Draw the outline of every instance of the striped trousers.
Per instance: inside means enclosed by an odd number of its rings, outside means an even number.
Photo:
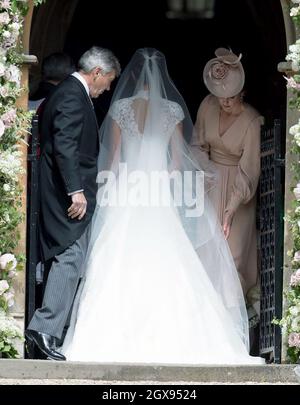
[[[71,312],[75,296],[79,282],[85,270],[83,267],[85,262],[90,233],[90,226],[88,226],[82,236],[64,251],[60,254],[54,257],[49,273],[43,298],[42,307],[36,310],[28,326],[28,330],[33,330],[51,335],[59,339],[62,339],[63,330]]]

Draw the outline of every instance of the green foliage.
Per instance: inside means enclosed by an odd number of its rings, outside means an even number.
[[[289,225],[289,230],[293,245],[293,249],[287,253],[291,260],[290,266],[285,270],[291,273],[290,285],[288,290],[284,292],[286,303],[286,308],[281,320],[276,319],[273,322],[282,328],[282,334],[286,344],[287,350],[287,355],[290,362],[295,363],[299,361],[300,351],[300,166],[299,162],[300,152],[300,120],[288,130],[292,138],[290,153],[296,157],[295,161],[291,166],[294,180],[290,190],[294,193],[295,199],[292,203],[292,209],[285,215],[285,220]],[[289,103],[289,108],[300,111],[300,38],[294,44],[290,45],[288,54],[285,59],[291,62],[294,74],[287,78],[287,88],[291,89],[292,93],[292,98]],[[294,21],[296,26],[300,27],[300,5],[293,2],[290,14]]]
[[[23,0],[0,0],[1,21],[0,26],[0,148],[0,351],[2,357],[13,358],[18,356],[16,346],[24,340],[21,331],[15,321],[9,314],[9,309],[14,303],[13,279],[19,270],[23,270],[25,261],[23,256],[15,257],[13,253],[16,249],[20,240],[19,225],[24,219],[21,209],[22,205],[22,190],[19,181],[23,171],[22,164],[21,143],[25,141],[31,119],[31,113],[16,108],[16,101],[24,90],[21,86],[21,74],[20,67],[23,62],[21,37],[24,17],[28,11],[28,2]],[[44,2],[44,0],[35,0],[33,4],[38,5]]]

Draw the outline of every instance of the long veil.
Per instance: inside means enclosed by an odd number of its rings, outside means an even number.
[[[90,256],[103,229],[112,228],[121,210],[132,209],[135,205],[146,207],[167,206],[172,208],[186,235],[197,254],[216,292],[232,319],[233,324],[248,349],[248,319],[242,290],[233,259],[217,218],[214,203],[219,189],[217,171],[204,153],[195,157],[188,143],[192,137],[194,129],[186,104],[169,76],[164,55],[153,48],[138,49],[121,76],[114,93],[108,113],[100,129],[100,152],[98,164],[99,172],[97,180],[99,184],[96,209],[93,217],[90,246],[87,258],[87,269]],[[151,190],[155,189],[154,196],[140,195],[138,184],[149,182]],[[165,238],[172,238],[171,234]]]

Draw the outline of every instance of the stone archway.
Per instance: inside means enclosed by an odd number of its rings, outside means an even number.
[[[50,53],[54,51],[63,50],[67,32],[77,5],[78,0],[49,0],[33,12],[33,0],[29,0],[30,10],[25,20],[24,27],[25,28],[23,41],[25,54],[29,54],[38,55],[41,60]],[[295,27],[289,15],[290,0],[280,0],[284,19],[286,42],[287,46],[294,42],[296,35]],[[290,167],[291,159],[289,152],[290,148],[288,135],[286,138],[286,158],[285,203],[285,211],[289,208],[293,197],[290,191],[290,183],[292,176],[288,169]],[[17,289],[18,294],[16,310],[16,315],[20,318],[24,316],[24,306],[25,275],[19,281]],[[33,86],[39,81],[39,66],[32,66],[30,70]],[[289,262],[286,253],[290,248],[290,244],[288,231],[286,226],[285,231],[284,259],[286,264]],[[296,121],[297,113],[290,111],[287,107],[287,128]],[[23,68],[23,85],[27,88],[28,82],[29,64],[25,64]],[[22,232],[21,250],[25,251],[25,241],[26,230],[23,225]],[[20,101],[19,105],[27,109],[28,96],[24,95]],[[26,200],[26,179],[24,176],[23,180],[24,196],[23,201],[25,214]],[[289,69],[287,64],[280,64],[279,69],[282,72],[288,72]],[[24,168],[26,165],[26,150],[24,150]],[[288,284],[288,275],[285,275],[284,285]],[[40,24],[31,24],[38,20]],[[48,36],[53,40],[47,41]],[[283,352],[283,362],[285,355]],[[288,93],[288,101],[290,96]]]

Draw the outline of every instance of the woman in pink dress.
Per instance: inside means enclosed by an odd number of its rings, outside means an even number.
[[[219,217],[239,274],[245,296],[256,285],[258,276],[257,253],[256,216],[256,193],[260,172],[260,129],[262,122],[262,116],[252,107],[243,101],[244,71],[240,61],[241,57],[224,48],[220,48],[215,51],[216,58],[211,59],[205,66],[203,74],[205,83],[210,93],[202,102],[198,111],[196,125],[196,133],[191,142],[195,151],[206,152],[210,160],[214,162],[220,174],[220,187],[217,204]]]

